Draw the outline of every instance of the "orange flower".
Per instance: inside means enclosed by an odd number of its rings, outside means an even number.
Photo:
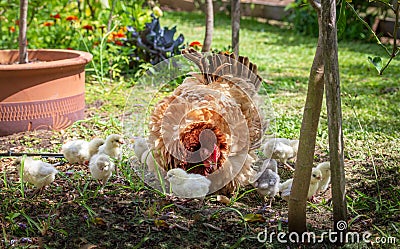
[[[120,32],[116,33],[113,33],[113,37],[116,38],[125,38],[126,36],[124,33]]]
[[[76,16],[69,16],[65,19],[68,21],[77,21],[78,19],[78,17]]]
[[[122,38],[126,38],[126,36],[125,32],[123,28],[122,28],[117,32],[112,32],[108,37],[109,40],[111,41],[115,41],[117,39]]]
[[[9,29],[9,31],[13,33],[14,31],[15,33],[15,27],[14,26],[10,26]]]
[[[92,25],[84,25],[82,28],[84,29],[93,31],[94,29]]]
[[[56,19],[60,19],[61,17],[59,13],[58,13],[54,15],[51,14],[50,17]]]
[[[190,43],[189,46],[191,47],[195,47],[200,46],[201,48],[202,44],[198,41],[194,41]]]
[[[43,26],[49,27],[54,25],[54,23],[52,22],[45,22],[44,21]]]

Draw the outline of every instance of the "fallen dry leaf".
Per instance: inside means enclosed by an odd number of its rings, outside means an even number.
[[[165,220],[157,219],[155,220],[154,221],[154,222],[157,228],[163,227],[165,228],[169,228],[169,225],[168,224]]]
[[[228,205],[230,204],[230,199],[227,197],[223,195],[217,195],[217,201],[223,204]]]
[[[266,220],[261,214],[257,214],[249,213],[250,214],[246,214],[243,219],[247,222],[265,222]]]
[[[93,219],[93,223],[97,225],[104,226],[108,225],[107,224],[106,222],[103,218],[97,217],[96,217]]]

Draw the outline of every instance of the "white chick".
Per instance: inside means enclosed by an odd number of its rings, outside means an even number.
[[[142,153],[140,160],[140,162],[146,166],[147,166],[148,171],[151,172],[156,173],[156,168],[155,168],[157,164],[152,154],[152,151],[149,149],[148,149]]]
[[[38,189],[32,194],[34,194],[38,191],[40,191],[46,186],[53,182],[55,180],[55,176],[58,172],[54,165],[44,162],[40,160],[35,160],[30,157],[26,157],[24,161],[23,174],[23,180],[32,184]],[[17,169],[20,174],[21,166],[21,158],[19,158],[14,162],[18,165]]]
[[[309,189],[307,195],[307,199],[314,201],[314,196],[316,193],[320,182],[322,177],[322,174],[320,170],[316,168],[313,168],[312,171],[311,176]],[[289,201],[289,199],[293,182],[293,178],[291,178],[281,184],[279,184],[279,192],[281,192],[281,196],[283,200]]]
[[[148,151],[149,147],[149,146],[146,139],[144,138],[139,137],[134,139],[134,151],[137,158],[141,160],[141,158],[145,151]]]
[[[100,154],[105,154],[113,158],[115,158],[120,159],[121,155],[121,150],[120,145],[125,143],[122,136],[117,134],[112,134],[107,137],[104,144],[99,147],[98,152]]]
[[[289,201],[290,194],[293,182],[293,178],[292,178],[290,179],[289,179],[284,182],[279,184],[279,192],[281,192],[281,194],[280,194],[283,200],[284,199],[285,201]]]
[[[299,140],[291,140],[284,138],[275,138],[268,140],[264,146],[263,152],[266,157],[278,160],[291,170],[295,170],[288,164],[287,165],[287,160],[296,157],[298,149]]]
[[[62,152],[64,156],[68,161],[70,163],[87,163],[93,155],[97,153],[99,149],[100,146],[104,144],[104,140],[100,138],[94,138],[94,139],[89,142],[88,142],[84,140],[73,140],[66,143],[62,146]]]
[[[194,198],[198,199],[203,200],[209,191],[209,187],[211,183],[205,176],[197,174],[189,174],[184,170],[180,168],[176,168],[168,171],[166,177],[170,184],[173,192],[176,196],[183,198]]]
[[[257,191],[263,198],[267,196],[271,197],[268,207],[272,207],[272,202],[275,196],[279,191],[280,178],[278,174],[277,162],[273,159],[268,159],[264,161],[264,162],[260,170],[253,178],[250,182],[256,189],[257,187]]]
[[[113,171],[115,170],[115,166],[108,155],[102,154],[96,154],[90,159],[89,166],[90,173],[92,174],[92,177],[96,179],[101,181],[103,185],[102,184],[102,191],[104,187],[108,180],[111,176]]]
[[[322,174],[322,178],[320,182],[319,181],[318,192],[325,192],[330,184],[331,178],[330,162],[328,160],[327,162],[323,162],[317,165],[316,168],[320,170]]]
[[[90,160],[92,156],[93,156],[98,153],[99,147],[105,143],[105,140],[101,138],[95,138],[89,142],[88,148],[88,152],[89,156],[88,160]]]
[[[89,144],[87,141],[81,140],[72,140],[62,145],[62,152],[64,156],[68,161],[70,163],[83,163],[89,159],[89,149],[88,151]]]

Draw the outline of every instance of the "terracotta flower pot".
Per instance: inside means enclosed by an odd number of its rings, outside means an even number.
[[[84,118],[85,98],[85,65],[91,61],[92,55],[83,51],[67,50],[39,49],[39,50],[28,50],[29,60],[33,63],[23,64],[12,64],[18,61],[18,50],[0,50],[0,136],[7,135],[23,131],[38,129],[61,129],[70,125],[75,121]]]

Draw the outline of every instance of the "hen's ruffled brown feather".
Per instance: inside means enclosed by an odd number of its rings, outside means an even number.
[[[265,124],[257,106],[257,94],[261,81],[261,77],[257,75],[257,68],[255,64],[250,63],[247,57],[240,57],[237,61],[233,55],[203,55],[190,49],[183,51],[184,56],[195,63],[199,68],[201,72],[185,79],[183,83],[177,87],[171,96],[165,98],[158,103],[151,114],[149,142],[153,150],[154,158],[164,171],[179,167],[194,173],[205,175],[212,181],[210,192],[222,189],[225,194],[233,193],[240,186],[247,185],[250,178],[254,173],[250,164],[257,158],[253,150],[259,147],[262,135],[265,129]],[[205,159],[201,152],[202,148],[208,152],[213,150],[215,144],[218,154],[212,154],[217,160],[215,167],[210,167],[205,164]],[[201,135],[206,131],[210,131],[213,135]]]

